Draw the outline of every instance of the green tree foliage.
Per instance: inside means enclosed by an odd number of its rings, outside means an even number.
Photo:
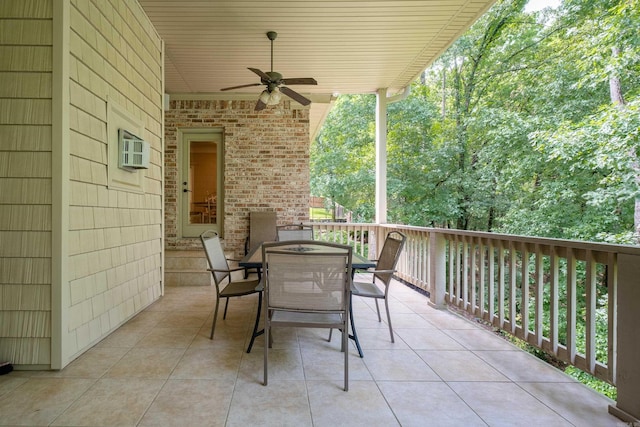
[[[561,9],[529,13],[522,12],[526,1],[504,0],[497,3],[424,74],[423,83],[415,83],[408,99],[388,106],[388,221],[413,225],[440,226],[538,236],[617,242],[632,242],[633,230],[634,200],[638,200],[638,97],[640,78],[640,0],[566,0]],[[375,176],[375,95],[341,96],[312,147],[312,189],[315,195],[327,196],[354,212],[356,221],[373,221]],[[619,78],[621,94],[627,104],[622,109],[613,107],[610,86],[611,76]]]
[[[375,152],[372,145],[375,140],[375,97],[371,95],[360,95],[358,96],[343,96],[338,99],[311,149],[311,190],[314,195],[326,197],[352,211],[354,221],[370,221],[373,216],[375,200],[372,196],[375,192]]]

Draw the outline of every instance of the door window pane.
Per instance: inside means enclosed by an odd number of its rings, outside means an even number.
[[[191,186],[191,192],[189,192],[189,204],[190,216],[189,220],[191,224],[215,224],[217,220],[216,216],[217,210],[217,143],[210,141],[191,141],[189,157],[190,161],[189,168],[189,179]]]

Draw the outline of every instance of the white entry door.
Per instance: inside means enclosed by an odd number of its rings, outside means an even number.
[[[223,235],[223,202],[224,198],[223,171],[223,163],[224,153],[222,129],[208,129],[195,129],[181,130],[179,140],[181,145],[180,156],[179,199],[178,203],[182,237],[196,237],[206,230],[215,230],[218,234]]]

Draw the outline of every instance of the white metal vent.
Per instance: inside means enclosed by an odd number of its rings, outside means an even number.
[[[119,167],[126,170],[133,171],[137,169],[149,169],[149,164],[150,148],[149,143],[123,129],[119,129]]]

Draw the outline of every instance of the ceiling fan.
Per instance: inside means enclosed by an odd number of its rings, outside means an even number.
[[[310,100],[288,87],[288,85],[317,85],[317,81],[313,78],[283,78],[282,74],[273,71],[273,42],[277,37],[277,33],[269,30],[266,34],[271,43],[271,71],[264,72],[256,68],[247,68],[259,76],[261,80],[260,83],[255,83],[223,88],[220,91],[224,91],[255,86],[266,85],[266,89],[261,94],[255,107],[256,111],[264,109],[268,105],[275,105],[280,101],[282,93],[305,106],[311,104]]]

